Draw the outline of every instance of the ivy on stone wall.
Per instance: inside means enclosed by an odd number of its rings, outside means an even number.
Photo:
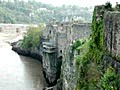
[[[87,43],[88,50],[85,54],[81,56],[80,54],[78,55],[76,59],[79,64],[79,79],[77,85],[76,90],[103,90],[101,89],[107,90],[118,90],[116,89],[117,87],[117,81],[113,82],[108,82],[107,79],[108,81],[109,75],[112,79],[114,77],[116,81],[116,77],[118,80],[117,74],[115,77],[115,72],[110,70],[110,68],[107,69],[105,73],[104,74],[100,68],[100,65],[103,55],[105,55],[105,52],[106,48],[104,46],[104,25],[103,21],[104,13],[105,10],[112,10],[111,7],[112,5],[110,3],[106,3],[106,5],[103,5],[95,7],[93,14],[92,27],[92,34],[88,44]],[[114,86],[108,86],[112,84]],[[81,47],[81,48],[85,49],[82,47]],[[108,88],[110,89],[106,89],[107,88]],[[110,88],[114,88],[112,89],[111,89]],[[107,81],[107,84],[106,82]]]
[[[98,17],[96,11],[96,8],[95,8],[93,16],[92,27],[92,34],[87,47],[88,47],[88,51],[84,55],[82,59],[84,59],[82,60],[87,62],[83,63],[80,63],[83,65],[79,66],[80,72],[80,79],[78,81],[77,90],[82,90],[80,89],[86,90],[84,89],[89,90],[91,90],[89,89],[95,90],[100,88],[100,84],[99,84],[101,73],[97,71],[100,71],[98,66],[96,66],[100,63],[100,59],[101,60],[104,53],[103,54],[104,46],[104,37],[103,22],[103,15],[104,13],[102,9],[101,12],[98,13],[100,13]],[[103,7],[99,7],[102,8],[103,10]],[[83,81],[81,80],[82,78],[83,80]],[[82,68],[82,72],[81,70]]]
[[[92,54],[93,60],[97,63],[99,63],[102,57],[103,52],[104,48],[104,36],[103,23],[103,19],[104,9],[103,11],[104,7],[101,6],[100,9],[101,9],[99,13],[99,17],[98,14],[97,15],[96,11],[95,9],[93,14],[92,29],[92,35],[90,41],[90,51],[88,51]]]

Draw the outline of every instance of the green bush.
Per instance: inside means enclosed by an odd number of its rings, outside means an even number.
[[[110,2],[106,2],[105,5],[105,9],[110,10],[112,10],[112,4]]]
[[[80,65],[80,64],[84,62],[83,58],[88,50],[88,44],[87,40],[83,39],[79,40],[77,40],[73,45],[73,49],[75,49],[75,50],[78,55],[75,56],[76,64]]]
[[[40,43],[40,36],[43,29],[43,26],[38,26],[40,27],[30,27],[27,32],[25,36],[24,37],[22,45],[23,48],[35,48],[39,49]]]
[[[117,87],[118,89],[118,85],[120,80],[119,81],[119,76],[116,74],[115,69],[110,66],[106,71],[105,73],[101,79],[101,85],[103,88],[105,90],[118,90]]]

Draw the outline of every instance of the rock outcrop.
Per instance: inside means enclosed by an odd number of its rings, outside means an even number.
[[[37,59],[42,62],[42,58],[39,52],[39,50],[31,48],[26,49],[21,46],[22,40],[19,40],[19,41],[11,43],[12,49],[13,50],[17,52],[18,54],[31,57]]]

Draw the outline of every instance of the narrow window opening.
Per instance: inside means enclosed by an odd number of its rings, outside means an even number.
[[[51,35],[51,30],[49,32]]]
[[[62,50],[60,50],[60,53],[62,53]]]

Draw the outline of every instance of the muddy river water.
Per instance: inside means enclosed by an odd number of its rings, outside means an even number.
[[[47,85],[43,76],[41,64],[40,62],[36,60],[29,57],[21,56],[19,55],[15,52],[11,50],[11,46],[7,43],[5,43],[12,39],[10,39],[9,35],[1,33],[0,34],[0,90],[42,90],[43,88],[43,87],[47,86]]]

